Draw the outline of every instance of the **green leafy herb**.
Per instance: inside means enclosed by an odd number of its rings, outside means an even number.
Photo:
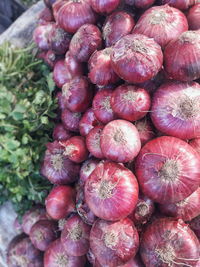
[[[39,174],[40,165],[45,149],[45,144],[50,140],[53,125],[52,120],[56,116],[54,112],[56,105],[54,98],[52,96],[54,89],[54,85],[51,74],[46,66],[40,60],[36,59],[33,50],[33,46],[23,49],[14,49],[7,43],[0,47],[0,204],[9,199],[13,201],[17,210],[21,214],[35,202],[42,202],[50,187],[50,183]]]

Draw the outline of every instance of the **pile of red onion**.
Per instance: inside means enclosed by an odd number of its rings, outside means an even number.
[[[46,145],[47,149],[41,167],[41,174],[54,185],[46,199],[45,208],[38,206],[24,214],[22,227],[27,236],[12,243],[8,255],[9,266],[80,267],[88,266],[101,267],[151,267],[200,266],[200,71],[200,0],[139,0],[61,0],[55,1],[45,0],[46,8],[42,10],[33,37],[39,49],[38,55],[52,69],[58,103],[58,115],[52,136],[54,141]],[[38,265],[33,265],[29,250],[38,258]],[[40,257],[43,252],[44,256],[43,264]]]

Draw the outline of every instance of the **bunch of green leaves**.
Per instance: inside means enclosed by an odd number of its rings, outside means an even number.
[[[11,200],[19,213],[23,213],[27,209],[35,202],[42,202],[51,185],[39,173],[40,166],[45,148],[45,144],[51,140],[51,135],[53,126],[52,119],[56,116],[55,112],[56,104],[52,95],[55,87],[52,78],[51,74],[48,69],[40,60],[36,59],[33,50],[33,46],[23,49],[17,49],[13,48],[7,43],[0,47],[0,204],[7,200]]]

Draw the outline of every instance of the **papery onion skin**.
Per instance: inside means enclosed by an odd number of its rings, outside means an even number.
[[[149,94],[145,89],[132,85],[121,85],[114,90],[112,94],[111,101],[111,106],[113,111],[117,116],[119,118],[130,121],[135,121],[140,119],[144,117],[150,109],[151,103],[150,95]]]
[[[131,33],[131,31],[133,28],[135,24],[134,20],[131,15],[123,11],[113,12],[110,16],[108,16],[104,24],[102,29],[103,31],[103,37],[105,41],[106,46],[109,47],[113,45],[120,39],[124,36]]]
[[[105,162],[100,162],[94,170],[86,181],[85,186],[85,198],[86,202],[93,213],[98,217],[105,220],[114,221],[122,219],[129,215],[133,210],[137,204],[138,196],[138,184],[136,179],[134,175],[131,171],[119,164],[112,162],[107,161]]]
[[[187,16],[189,27],[190,30],[199,30],[200,28],[200,3],[198,4],[197,4],[190,8],[190,9]]]
[[[92,105],[94,113],[98,121],[102,122],[100,123],[106,124],[116,118],[116,116],[113,111],[111,106],[111,102],[112,92],[110,89],[104,89],[96,93],[95,97],[94,97]]]
[[[84,25],[80,27],[76,33],[74,35],[70,43],[69,51],[78,61],[83,62],[87,62],[94,51],[100,49],[102,45],[102,40],[101,33],[98,27],[94,25],[90,24],[84,24]]]
[[[92,129],[96,126],[101,125],[101,124],[97,119],[92,108],[91,108],[87,110],[83,115],[80,121],[79,125],[79,129],[80,133],[82,136],[86,136],[90,131]]]
[[[101,140],[100,138],[102,152],[105,157],[110,160],[122,163],[125,163],[133,160],[138,154],[141,148],[141,143],[138,131],[135,126],[131,123],[127,121],[123,120],[114,120],[109,123],[105,126],[101,135]]]
[[[146,118],[142,118],[144,119],[139,120],[134,123],[139,133],[140,138],[141,142],[141,144],[142,146],[146,144],[149,141],[156,137],[156,135],[152,126],[152,123]]]
[[[68,50],[71,39],[71,35],[65,31],[56,24],[55,24],[50,33],[50,44],[51,48],[56,54],[61,55],[65,54],[67,51]]]
[[[126,218],[122,220],[117,222],[110,222],[98,219],[94,224],[91,230],[90,237],[90,246],[92,251],[97,259],[101,265],[105,266],[114,267],[122,265],[128,261],[133,257],[134,257],[138,249],[139,245],[139,239],[137,231],[130,219]]]
[[[79,123],[81,119],[82,116],[80,112],[71,112],[70,110],[66,109],[65,108],[62,112],[61,117],[62,122],[65,128],[70,131],[74,132],[78,132],[79,130]]]
[[[87,23],[95,24],[97,17],[95,13],[93,11],[88,1],[78,0],[80,1],[69,0],[62,6],[61,7],[58,12],[57,21],[60,27],[64,29],[66,31],[70,33],[74,33],[83,25]]]
[[[193,149],[197,151],[200,156],[200,138],[196,138],[191,140],[190,139],[189,143],[193,148]]]
[[[189,221],[198,216],[199,214],[200,216],[200,188],[197,189],[197,190],[188,197],[185,199],[179,202],[175,203],[159,205],[159,210],[160,208],[161,213],[165,214],[166,216],[173,217],[177,219],[179,218],[185,221]]]
[[[38,221],[44,219],[48,219],[45,208],[43,206],[37,205],[31,209],[25,212],[25,213],[22,218],[22,228],[24,232],[28,235],[30,234],[31,227]]]
[[[164,66],[166,71],[170,78],[180,81],[192,81],[200,78],[200,35],[198,31],[186,31],[180,35],[178,39],[170,42],[166,47],[164,53]]]
[[[59,267],[63,266],[68,267],[83,267],[85,266],[85,262],[86,260],[84,256],[78,257],[71,256],[67,255],[61,243],[60,239],[57,239],[49,245],[48,249],[45,251],[44,258],[44,267]]]
[[[155,92],[152,101],[151,118],[154,125],[158,130],[168,135],[183,139],[191,139],[200,136],[200,117],[199,110],[200,106],[199,102],[200,98],[200,86],[197,82],[192,82],[186,83],[173,81],[175,82],[165,83]]]
[[[73,134],[69,131],[65,129],[62,123],[57,124],[54,128],[53,133],[53,139],[56,140],[60,141],[67,140],[71,137],[72,137]]]
[[[72,137],[66,141],[64,141],[60,142],[61,146],[65,149],[64,150],[63,154],[67,157],[72,161],[78,163],[80,163],[86,160],[88,156],[89,153],[86,146],[85,139],[84,137],[80,136],[74,136]]]
[[[63,100],[62,94],[63,93],[59,91],[56,95],[56,97],[55,97],[58,104],[58,108],[60,112],[61,111],[65,109],[65,104]],[[60,117],[59,118],[60,120]]]
[[[112,49],[110,48],[106,48],[104,49],[99,51],[95,51],[90,58],[88,63],[89,71],[88,77],[89,77],[92,83],[97,85],[104,86],[108,85],[109,84],[115,83],[120,80],[119,79],[119,78],[112,68],[111,65],[111,60],[110,55],[111,57]]]
[[[58,236],[58,231],[57,224],[55,221],[49,220],[39,220],[41,221],[37,221],[32,227],[30,233],[30,237],[31,241],[36,248],[42,251],[45,251],[51,242],[55,240]]]
[[[58,20],[58,13],[61,7],[65,4],[65,0],[58,0],[52,5],[52,9],[55,21],[57,22]]]
[[[156,220],[153,224],[149,225],[144,233],[142,238],[140,250],[140,254],[145,266],[158,266],[162,267],[167,266],[188,266],[195,266],[199,258],[200,254],[199,247],[200,249],[200,244],[197,238],[192,230],[180,218],[178,221],[170,218],[165,218]]]
[[[88,252],[89,248],[89,237],[91,226],[90,226],[82,221],[82,219],[77,215],[75,215],[67,219],[63,230],[61,234],[61,242],[67,254],[73,256],[82,256],[86,254]]]
[[[184,14],[179,10],[174,8],[167,5],[162,6],[156,6],[149,9],[142,15],[131,33],[139,34],[143,34],[149,37],[154,39],[163,49],[170,41],[175,40],[184,32],[188,30],[188,23],[186,18]]]
[[[14,237],[9,244],[7,250],[7,263],[9,267],[16,267],[20,266],[27,267],[43,267],[43,259],[41,251],[40,251],[34,247],[29,238],[29,237],[23,233]]]
[[[74,182],[78,179],[78,175],[80,170],[80,165],[73,162],[68,159],[64,154],[65,149],[63,148],[59,142],[60,141],[55,141],[52,143],[47,143],[47,148],[41,168],[40,173],[50,181],[51,183],[60,185],[65,184],[70,184]]]
[[[104,156],[101,149],[100,142],[101,133],[102,133],[104,126],[97,126],[93,128],[86,137],[86,144],[89,151],[93,156],[97,158],[102,159],[104,158]]]
[[[189,222],[189,225],[191,228],[195,233],[199,240],[200,242],[200,216],[197,216],[197,217],[193,219],[193,220]]]
[[[72,187],[68,186],[57,186],[52,189],[46,199],[45,202],[46,209],[48,214],[52,219],[57,220],[63,219],[69,215],[70,213],[75,211],[75,191]]]
[[[124,80],[130,83],[141,83],[146,81],[154,77],[161,69],[163,61],[163,56],[161,48],[154,40],[140,34],[129,34],[122,38],[114,45],[112,49],[111,60],[111,65],[114,70],[118,75],[120,77]]]
[[[120,0],[89,0],[90,4],[95,12],[102,14],[108,14],[115,10],[119,5],[120,4]]]
[[[44,25],[38,25],[40,26],[36,27],[33,33],[33,39],[36,44],[37,44],[38,48],[42,50],[46,50],[50,49],[49,36],[50,33],[52,29],[54,24],[50,23],[48,23]]]
[[[198,189],[200,181],[200,158],[197,152],[188,144],[182,140],[174,137],[163,136],[158,138],[157,138],[150,141],[142,148],[137,158],[135,167],[136,171],[136,176],[140,185],[142,192],[154,201],[162,204],[178,202],[186,198]]]
[[[85,112],[89,106],[90,106],[92,101],[93,93],[91,86],[87,78],[88,77],[80,76],[72,79],[63,85],[62,90],[62,96],[63,96],[66,108],[73,112]]]
[[[92,172],[96,167],[98,165],[99,161],[100,160],[92,158],[90,159],[89,159],[82,164],[80,171],[80,183],[82,184],[86,183],[85,182]]]

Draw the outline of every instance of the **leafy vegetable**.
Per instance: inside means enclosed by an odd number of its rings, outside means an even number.
[[[23,49],[15,49],[6,43],[0,47],[0,171],[0,204],[9,199],[13,201],[17,210],[22,214],[26,209],[30,207],[33,202],[42,202],[51,185],[39,174],[40,162],[45,148],[45,144],[49,141],[53,126],[52,119],[56,116],[54,112],[56,104],[52,97],[54,89],[54,83],[48,68],[37,59],[35,59],[35,54],[31,52],[33,50],[33,46]]]

